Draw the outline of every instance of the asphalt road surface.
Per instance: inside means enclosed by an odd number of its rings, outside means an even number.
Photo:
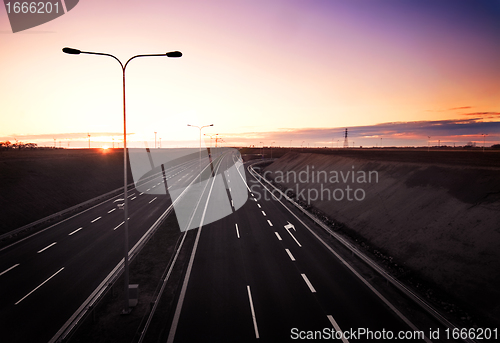
[[[75,215],[41,232],[0,250],[0,292],[1,296],[0,313],[0,342],[48,342],[52,337],[121,260],[124,254],[124,212],[116,207],[121,202],[113,202],[124,195],[123,194]],[[133,246],[165,211],[171,203],[170,196],[143,193],[132,189],[129,193],[129,245]],[[165,176],[161,172],[143,182],[143,187],[149,190],[159,187],[175,186],[179,187],[186,186],[198,175],[199,160],[195,159],[165,170]]]
[[[327,248],[289,211],[279,202],[273,199],[251,175],[247,173],[249,199],[243,207],[217,222],[202,226],[199,230],[192,261],[188,268],[172,323],[164,323],[170,326],[169,337],[162,337],[161,341],[176,342],[284,342],[305,339],[315,341],[328,340],[348,342],[359,342],[390,341],[416,342],[431,341],[425,337],[415,338],[414,330],[420,330],[427,335],[429,328],[418,328],[364,282]],[[211,192],[208,202],[216,204],[224,199],[228,194]],[[243,181],[240,175],[226,175],[228,185]],[[220,167],[223,171],[230,162],[229,158],[222,162]],[[345,333],[342,340],[340,332]]]

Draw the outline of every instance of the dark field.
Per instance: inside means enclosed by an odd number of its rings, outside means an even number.
[[[360,149],[356,148],[340,149],[318,148],[305,148],[301,149],[297,148],[273,148],[272,151],[273,158],[278,158],[291,151],[299,153],[313,153],[328,155],[336,155],[344,157],[355,158],[378,161],[407,162],[431,164],[439,164],[469,166],[494,167],[500,167],[500,150],[486,149],[484,151],[480,148],[468,149],[459,148],[449,149],[430,148],[430,150],[413,148],[390,148],[380,149],[366,148]],[[262,148],[245,148],[241,149],[241,154],[262,154]],[[271,158],[271,149],[267,147],[263,149],[265,158]]]
[[[0,234],[8,232],[25,225],[123,186],[123,149],[49,149],[47,150],[16,150],[0,151],[0,219]],[[133,180],[129,170],[129,181]]]

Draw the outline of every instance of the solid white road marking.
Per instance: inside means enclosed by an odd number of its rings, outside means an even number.
[[[335,330],[341,334],[341,338],[344,343],[349,343],[349,342],[344,336],[342,331],[334,319],[331,315],[327,315],[327,317],[335,329]]]
[[[157,199],[157,197],[156,197],[149,202],[150,203],[151,203]]]
[[[239,229],[238,231],[238,226],[239,225],[235,224],[236,227],[237,237],[240,238]]]
[[[96,218],[95,219],[90,222],[93,223],[102,218],[100,217]]]
[[[6,273],[11,270],[20,265],[21,264],[16,264],[11,267],[7,269],[0,273],[0,276]]]
[[[266,216],[266,213],[263,211],[261,211],[264,216]]]
[[[289,249],[285,249],[289,256],[292,261],[295,261],[295,259],[293,255],[292,254]]]
[[[267,220],[268,224],[272,227],[273,225],[271,221],[269,220]]]
[[[259,334],[256,319],[256,317],[253,304],[250,288],[251,287],[247,285],[247,288],[250,305],[252,316],[254,326],[255,334],[257,339],[259,338]]]
[[[42,249],[37,252],[38,253],[40,253],[53,246],[58,243],[56,242],[53,243]]]
[[[278,240],[280,240],[281,242],[282,239],[278,233],[279,232],[275,232],[276,237],[277,235]]]
[[[63,267],[55,273],[38,286],[21,299],[14,304],[16,305],[18,304],[34,292],[44,284],[60,272],[65,268]]]
[[[79,228],[68,234],[68,235],[72,235],[77,232],[83,229],[83,227],[81,227]]]
[[[114,228],[113,230],[115,230],[119,227],[124,224],[124,221],[122,221],[119,225]]]
[[[312,293],[315,293],[316,291],[310,282],[305,274],[301,274],[302,277],[308,286]]]
[[[116,210],[116,208],[114,208],[109,211],[107,212],[110,213]]]
[[[300,248],[301,246],[301,245],[291,232],[288,230],[287,231],[295,241]]]

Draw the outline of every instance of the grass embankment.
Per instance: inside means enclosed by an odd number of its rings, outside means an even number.
[[[0,219],[0,235],[93,198],[123,186],[123,151],[119,149],[53,149],[43,150],[18,150],[0,151]],[[128,179],[132,180],[130,170]]]
[[[500,157],[500,153],[475,151],[473,156],[470,152],[408,151],[406,155],[400,150],[393,152],[375,151],[372,156],[369,151],[348,151],[344,153],[330,154],[289,153],[266,168],[277,181],[280,172],[293,172],[298,177],[295,182],[291,173],[289,180],[280,180],[283,186],[293,189],[296,194],[305,189],[301,197],[311,196],[311,204],[336,222],[335,226],[360,242],[374,253],[397,267],[399,277],[421,287],[425,296],[450,312],[455,312],[457,303],[468,312],[477,314],[477,318],[498,324],[500,320],[500,273],[500,251],[498,247],[500,240],[500,169],[498,161],[489,162]],[[377,171],[379,181],[363,182],[358,178],[358,171]],[[349,184],[352,198],[356,189],[363,189],[365,197],[360,201],[347,199],[346,188]],[[345,183],[340,176],[337,184],[331,177],[335,172],[356,172],[354,183],[350,174]],[[332,192],[336,189],[344,190],[343,200],[334,200]],[[472,324],[466,312],[458,317],[467,328]],[[327,179],[317,174],[312,178],[312,171],[326,171]],[[420,281],[426,282],[433,287],[425,288]],[[338,190],[335,196],[339,199],[342,193]],[[301,171],[303,179],[297,180]],[[305,181],[306,174],[310,180]]]

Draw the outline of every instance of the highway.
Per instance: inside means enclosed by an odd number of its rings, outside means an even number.
[[[48,342],[53,336],[119,262],[123,259],[124,241],[124,213],[116,206],[124,201],[114,201],[124,196],[122,194],[92,207],[25,239],[0,250],[0,292],[2,301],[0,307],[0,319],[2,331],[0,335],[0,342]],[[133,189],[129,193],[129,242],[131,248],[171,204],[170,196],[150,193]],[[187,187],[199,173],[199,160],[196,158],[165,170],[165,174],[158,173],[141,182],[141,189],[152,191],[161,187]]]
[[[415,342],[431,341],[426,337],[415,338],[415,331],[421,330],[427,335],[429,328],[418,328],[391,304],[352,271],[314,236],[298,217],[269,195],[264,199],[265,191],[252,175],[247,173],[249,199],[243,207],[217,222],[204,225],[200,228],[176,308],[173,323],[164,323],[170,327],[158,341],[179,342],[280,342],[293,341],[300,338],[331,339],[336,333],[344,332],[345,336],[334,341],[372,342],[376,340],[385,341],[383,337],[405,335],[404,339],[394,341]],[[227,195],[211,193],[208,203],[219,203]],[[227,185],[243,181],[240,175],[227,175]],[[224,170],[231,161],[227,159],[220,164]]]
[[[345,336],[334,341],[368,342],[381,339],[369,338],[384,333],[413,335],[419,329],[426,334],[430,328],[418,328],[314,236],[296,211],[290,210],[271,196],[241,162],[237,152],[223,154],[206,165],[204,183],[196,183],[199,172],[199,159],[192,159],[174,167],[166,168],[164,173],[154,174],[129,194],[129,222],[130,246],[134,245],[172,203],[170,196],[146,193],[156,187],[168,187],[170,191],[190,186],[197,190],[186,197],[184,206],[176,206],[176,215],[189,206],[190,215],[183,218],[181,228],[196,228],[196,239],[171,322],[166,322],[162,337],[153,337],[150,341],[175,342],[285,342],[320,334],[323,338],[343,332]],[[0,250],[0,275],[2,342],[48,342],[66,321],[123,257],[123,213],[114,202],[119,196],[95,206],[24,240]],[[414,342],[431,341],[421,337],[394,341]],[[205,178],[209,172],[214,178]]]

